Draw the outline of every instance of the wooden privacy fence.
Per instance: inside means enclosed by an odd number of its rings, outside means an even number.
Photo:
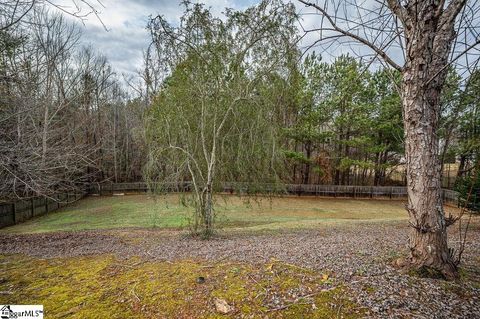
[[[86,193],[66,194],[57,194],[51,198],[39,197],[21,200],[11,203],[4,203],[0,204],[0,228],[10,226],[47,213],[52,212],[84,197],[87,194]]]
[[[318,196],[333,197],[368,198],[388,198],[392,199],[399,198],[406,198],[407,194],[407,187],[397,186],[355,186],[333,185],[286,184],[282,186],[285,191],[290,194]],[[149,188],[146,183],[136,182],[138,183],[122,183],[100,184],[92,185],[90,189],[90,194],[95,194],[104,195],[118,193],[141,192],[147,192]],[[192,184],[187,182],[178,184],[167,184],[162,187],[165,192],[187,192],[192,190]],[[224,183],[221,188],[220,192],[230,193],[242,191],[247,192],[248,188],[244,184],[232,183]],[[442,189],[442,197],[444,202],[457,205],[458,201],[458,193],[452,190]],[[273,189],[274,185],[262,185],[262,189],[268,191]]]

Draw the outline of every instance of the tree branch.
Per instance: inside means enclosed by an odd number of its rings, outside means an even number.
[[[448,63],[432,76],[425,84],[425,86],[432,82],[432,81],[444,71],[451,65],[478,45],[480,44],[480,39],[477,39],[474,43],[469,46],[463,51],[460,53]]]
[[[308,2],[304,0],[297,0],[302,3],[308,7],[312,7],[319,11],[328,21],[336,32],[338,32],[355,40],[365,45],[371,49],[383,59],[391,66],[401,72],[403,68],[391,59],[387,54],[387,53],[368,40],[348,31],[341,28],[337,25],[331,15],[327,13],[325,9],[316,4]]]
[[[403,24],[406,24],[409,20],[408,14],[406,10],[400,3],[398,0],[387,0],[388,6],[393,13],[401,20]]]
[[[7,25],[0,27],[0,31],[2,31],[7,30],[7,29],[21,21],[33,8],[36,2],[35,0],[31,2],[30,5],[19,17],[15,19],[15,13],[17,10],[18,5],[19,1],[16,2],[16,4],[14,12],[12,15],[10,23],[7,24]]]
[[[448,6],[444,13],[444,21],[451,21],[455,19],[462,9],[466,4],[467,0],[452,0],[452,1]]]

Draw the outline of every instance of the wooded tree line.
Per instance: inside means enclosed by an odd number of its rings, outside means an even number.
[[[286,154],[291,164],[292,180],[299,183],[319,183],[343,185],[405,185],[403,172],[404,156],[404,132],[400,97],[399,93],[400,75],[397,71],[382,69],[372,71],[352,57],[342,56],[329,63],[321,62],[317,56],[313,55],[307,57],[300,66],[301,70],[299,83],[292,91],[297,93],[294,110],[291,114],[290,123],[286,125],[285,136],[290,142]],[[479,72],[475,71],[467,79],[463,79],[454,68],[450,68],[441,100],[441,114],[438,134],[441,143],[440,152],[441,170],[452,177],[465,177],[473,169],[478,158],[478,98],[480,93],[477,88]],[[453,164],[453,172],[447,172],[447,164]]]
[[[200,109],[199,100],[192,92],[177,92],[167,104],[168,89],[188,84],[193,79],[179,76],[184,72],[193,73],[191,64],[204,63],[198,56],[211,56],[214,50],[219,57],[208,73],[201,74],[194,91],[203,95],[211,85],[208,81],[223,67],[248,61],[250,69],[236,69],[245,77],[218,97],[210,96],[209,104],[238,100],[245,104],[247,94],[255,93],[258,99],[250,101],[255,109],[260,110],[259,105],[271,104],[271,109],[262,115],[276,131],[280,158],[276,158],[279,180],[292,183],[379,185],[402,184],[403,134],[401,103],[399,94],[400,74],[390,69],[373,68],[345,54],[328,63],[313,52],[303,57],[298,44],[294,10],[290,7],[289,20],[267,21],[289,30],[291,40],[263,51],[255,49],[256,41],[277,41],[268,26],[247,29],[237,41],[252,44],[240,59],[236,47],[228,47],[232,33],[211,17],[207,9],[203,9],[204,22],[198,20],[196,29],[190,21],[190,32],[197,31],[203,22],[203,32],[217,35],[217,39],[190,39],[198,55],[190,53],[188,45],[181,51],[178,44],[168,46],[166,25],[154,19],[149,26],[152,36],[152,44],[145,52],[144,66],[135,85],[129,80],[129,85],[113,70],[106,58],[81,41],[81,29],[60,14],[50,12],[44,8],[34,8],[19,22],[0,32],[0,101],[1,111],[0,194],[3,199],[59,192],[81,188],[93,183],[143,180],[145,169],[155,167],[166,174],[179,173],[178,169],[165,172],[176,161],[162,162],[146,167],[149,155],[146,138],[147,117],[161,105],[169,108],[175,116],[186,116],[177,109],[182,94],[188,94],[194,111]],[[480,72],[476,71],[466,80],[451,67],[442,99],[440,130],[442,164],[458,162],[458,175],[463,176],[471,171],[478,156]],[[230,164],[222,166],[228,172],[221,177],[233,181],[247,181],[235,168],[249,160],[243,157],[248,154],[225,148]],[[271,136],[257,127],[254,137],[272,148]],[[240,17],[232,14],[232,22],[248,24],[253,23],[253,14]],[[265,20],[265,13],[254,12],[259,18],[255,23]],[[257,70],[259,65],[264,65],[256,77],[247,77]],[[271,7],[278,10],[285,4],[278,2]],[[241,92],[240,87],[247,87],[251,92]],[[164,38],[159,42],[159,31],[163,32]],[[223,44],[217,43],[223,31]],[[268,177],[258,175],[257,182]],[[182,179],[192,178],[187,173]],[[278,61],[266,63],[276,57]]]
[[[41,6],[29,10],[21,21],[1,30],[0,36],[0,196],[3,200],[39,195],[48,196],[54,193],[72,191],[84,188],[94,182],[140,180],[144,156],[134,156],[144,153],[141,118],[144,108],[143,104],[129,96],[106,58],[81,41],[81,28],[61,15]]]
[[[404,160],[404,137],[401,104],[398,88],[400,84],[400,73],[382,68],[373,71],[350,56],[342,56],[331,62],[325,62],[313,53],[302,60],[298,58],[299,53],[296,48],[291,54],[296,55],[295,62],[287,67],[286,73],[271,73],[275,80],[269,88],[269,95],[279,103],[276,115],[269,118],[280,128],[284,161],[281,177],[284,182],[308,184],[363,185],[405,185]],[[475,88],[479,72],[475,71],[469,79],[464,79],[451,67],[442,99],[442,113],[439,131],[442,172],[446,171],[448,163],[453,167],[450,178],[466,176],[472,170],[478,157],[478,97],[480,92]]]

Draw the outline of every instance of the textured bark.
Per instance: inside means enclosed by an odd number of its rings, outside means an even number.
[[[203,216],[202,235],[203,237],[208,238],[212,236],[214,231],[214,227],[213,223],[214,221],[213,210],[213,206],[212,187],[209,183],[203,191],[202,218]]]
[[[310,176],[311,166],[310,160],[312,153],[312,142],[309,141],[305,143],[305,150],[307,162],[305,163],[304,168],[302,180],[303,185],[304,184],[309,184],[310,180]]]
[[[447,228],[441,195],[441,167],[439,157],[439,144],[437,133],[440,109],[440,95],[445,81],[448,58],[454,36],[454,25],[451,12],[442,8],[443,1],[430,0],[426,1],[412,1],[405,8],[403,19],[405,27],[406,49],[406,64],[403,70],[402,95],[405,136],[405,150],[407,173],[408,203],[407,207],[412,227],[409,244],[410,252],[408,263],[419,269],[430,269],[440,272],[446,277],[456,277],[457,270],[447,244]]]

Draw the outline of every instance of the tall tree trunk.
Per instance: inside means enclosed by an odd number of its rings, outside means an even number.
[[[43,123],[42,138],[42,166],[45,165],[47,153],[47,143],[48,139],[49,123],[49,102],[45,102],[44,115]]]
[[[297,180],[296,178],[297,172],[297,163],[295,162],[293,162],[292,166],[293,166],[292,183],[294,183],[295,184]],[[297,149],[297,142],[295,142],[294,146],[294,150],[296,153]]]
[[[465,170],[467,155],[463,154],[461,154],[459,164],[457,175],[457,178],[460,178],[464,176]]]
[[[214,232],[214,221],[213,202],[212,185],[208,183],[203,190],[201,196],[202,196],[201,203],[201,211],[202,227],[200,235],[205,238],[208,238],[212,236]]]
[[[334,184],[337,185],[341,185],[341,180],[340,182],[341,176],[340,165],[343,152],[343,147],[341,143],[341,142],[343,138],[343,132],[342,127],[340,127],[338,135],[338,140],[336,141],[335,152],[336,150],[335,157],[335,168],[334,177],[335,175]]]
[[[334,185],[339,185],[340,181],[339,183],[340,179],[340,172],[338,168],[335,168],[334,175]]]
[[[114,168],[114,180],[116,184],[118,181],[118,174],[117,155],[117,131],[118,115],[117,108],[115,104],[113,107],[114,108],[113,112],[114,112],[113,134],[113,148]]]
[[[382,152],[380,159],[379,179],[379,184],[381,185],[385,185],[386,181],[386,163],[387,165],[389,151],[387,150],[386,150]]]
[[[381,172],[380,171],[381,153],[379,152],[377,153],[376,154],[376,158],[374,178],[374,186],[378,186],[380,183],[380,176]]]
[[[457,270],[447,243],[447,225],[443,208],[441,193],[439,150],[439,144],[437,133],[440,109],[440,96],[445,80],[449,53],[454,35],[453,23],[439,6],[443,6],[442,1],[430,0],[416,3],[414,7],[407,8],[409,15],[409,20],[405,21],[406,56],[406,64],[403,71],[402,90],[402,98],[405,133],[405,150],[407,174],[408,203],[407,208],[410,218],[411,230],[409,245],[410,250],[409,263],[419,269],[440,272],[446,277],[456,277]]]
[[[312,142],[308,141],[310,142],[306,142],[305,147],[306,157],[307,161],[305,164],[303,174],[302,183],[305,184],[309,184],[310,178],[311,163],[310,161],[312,150]]]

